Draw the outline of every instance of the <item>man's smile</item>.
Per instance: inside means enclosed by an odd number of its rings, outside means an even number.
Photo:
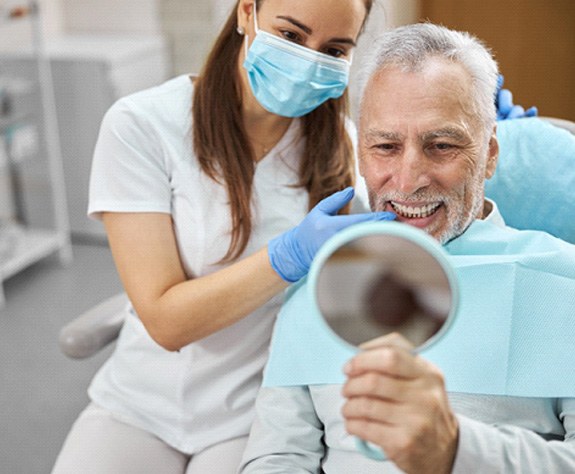
[[[397,219],[398,221],[407,223],[416,227],[423,228],[427,227],[435,218],[438,211],[443,207],[443,201],[427,202],[409,202],[387,201],[386,210],[389,210],[397,214]]]

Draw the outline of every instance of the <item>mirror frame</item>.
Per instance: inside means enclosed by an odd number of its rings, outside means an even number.
[[[413,350],[418,353],[439,341],[452,325],[454,321],[459,307],[460,295],[458,282],[453,265],[448,261],[449,256],[438,242],[422,230],[409,225],[392,221],[362,223],[351,226],[339,232],[332,237],[320,248],[311,265],[308,275],[308,295],[318,313],[321,315],[321,322],[332,336],[350,348],[357,349],[357,347],[340,336],[332,329],[321,312],[317,296],[318,280],[324,265],[331,256],[343,246],[357,239],[369,236],[386,235],[403,238],[419,246],[437,260],[446,275],[452,294],[451,308],[445,322],[439,331]]]

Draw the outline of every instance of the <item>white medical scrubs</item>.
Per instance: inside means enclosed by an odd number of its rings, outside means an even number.
[[[237,323],[176,352],[168,352],[151,339],[132,307],[126,309],[127,317],[114,353],[97,374],[88,391],[93,402],[111,412],[121,420],[150,432],[183,453],[194,454],[209,446],[247,434],[253,418],[253,406],[267,355],[272,328],[283,297],[279,295]],[[117,102],[105,116],[95,152],[90,190],[89,215],[96,218],[103,212],[157,212],[171,214],[183,265],[188,277],[204,276],[223,267],[217,263],[229,248],[231,221],[226,189],[202,173],[191,144],[191,115],[193,86],[189,76],[180,76],[158,87],[134,94]],[[298,137],[300,121],[294,120],[284,136],[271,152],[256,165],[253,193],[253,234],[243,255],[247,256],[266,245],[270,239],[299,223],[308,212],[308,194],[300,187],[290,187],[298,181],[297,171],[304,144]]]

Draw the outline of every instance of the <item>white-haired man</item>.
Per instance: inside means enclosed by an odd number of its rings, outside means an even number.
[[[263,386],[256,404],[257,414],[243,462],[243,473],[300,472],[357,473],[406,472],[412,473],[525,472],[575,472],[575,422],[575,398],[529,398],[446,392],[442,371],[423,358],[412,353],[408,342],[394,335],[386,340],[373,342],[345,366],[346,384],[279,387]],[[427,23],[400,28],[383,34],[372,46],[374,52],[364,66],[359,121],[360,171],[366,181],[371,208],[395,212],[398,220],[425,230],[442,244],[454,241],[479,219],[497,226],[504,226],[495,204],[484,197],[484,182],[494,174],[498,156],[493,99],[496,90],[497,66],[487,49],[472,36]],[[380,446],[388,457],[386,462],[373,461],[356,451],[352,434]],[[271,354],[281,334],[275,333]]]

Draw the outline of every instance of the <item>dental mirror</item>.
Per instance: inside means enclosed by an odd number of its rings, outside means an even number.
[[[355,347],[374,339],[396,331],[413,344],[415,353],[437,342],[450,326],[456,311],[458,296],[455,275],[444,251],[438,242],[422,231],[408,225],[394,222],[377,222],[357,225],[344,230],[322,248],[310,270],[310,290],[324,321],[335,336],[345,343]],[[376,459],[386,459],[380,450],[359,439],[358,448],[367,455]]]

